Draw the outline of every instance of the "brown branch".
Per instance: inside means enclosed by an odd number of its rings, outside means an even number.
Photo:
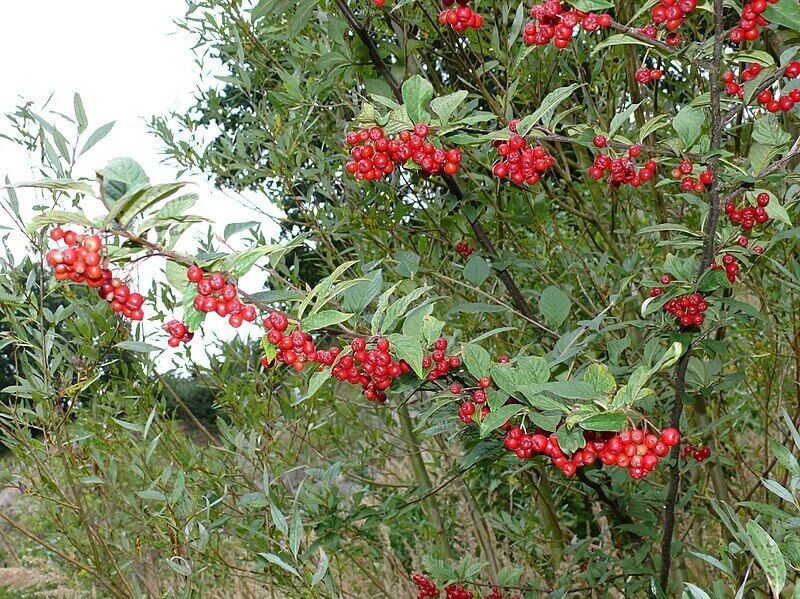
[[[711,89],[711,140],[710,147],[712,151],[721,148],[724,125],[721,112],[720,67],[722,59],[722,49],[724,32],[723,23],[723,0],[714,0],[713,8],[714,16],[714,43],[713,58],[709,74]],[[680,443],[672,448],[670,455],[672,466],[665,504],[664,526],[661,547],[661,555],[660,586],[663,593],[667,594],[672,561],[671,546],[674,532],[677,495],[680,482]],[[704,229],[703,250],[697,276],[698,282],[713,262],[716,242],[716,233],[721,206],[718,181],[714,181],[709,190],[709,211]],[[669,424],[679,430],[686,384],[686,374],[695,343],[691,343],[677,364],[674,377],[674,403]],[[714,152],[709,161],[709,167],[713,172],[717,172],[718,162],[718,154]]]

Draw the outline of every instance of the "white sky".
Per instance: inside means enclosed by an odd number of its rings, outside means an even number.
[[[173,22],[185,13],[186,0],[141,0],[134,4],[103,0],[38,0],[34,2],[5,2],[0,26],[0,113],[12,112],[24,97],[40,104],[55,92],[49,108],[72,116],[73,92],[81,93],[89,120],[89,129],[84,136],[106,122],[117,121],[109,136],[78,160],[78,174],[89,175],[115,157],[128,156],[140,163],[153,183],[175,181],[178,168],[171,164],[162,164],[158,140],[148,132],[146,124],[150,116],[188,108],[202,77],[207,85],[214,73],[200,73],[191,52],[194,40]],[[221,233],[225,223],[263,219],[209,185],[202,176],[182,176],[195,182],[201,199],[190,212],[212,219]],[[31,180],[31,163],[24,151],[0,138],[0,180],[7,174],[12,181]],[[215,315],[210,315],[204,328],[204,334],[228,338],[234,332]],[[241,282],[248,291],[259,290],[265,277],[256,275]],[[19,190],[20,204],[30,206],[34,203],[33,191]],[[187,233],[181,249],[191,250],[191,234]],[[165,346],[166,336],[159,334],[150,341]],[[151,272],[143,272],[142,286],[146,285]],[[11,243],[16,254],[22,249],[17,243]],[[200,360],[202,355],[193,349],[193,355]],[[157,322],[146,328],[154,331]]]

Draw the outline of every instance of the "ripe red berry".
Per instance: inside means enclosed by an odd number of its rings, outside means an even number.
[[[662,431],[661,435],[661,439],[664,443],[666,445],[670,447],[677,446],[680,442],[681,436],[678,430],[674,428],[667,428]]]
[[[193,265],[188,268],[187,273],[187,277],[189,281],[196,283],[203,279],[203,272],[201,268],[195,265]]]
[[[602,148],[606,147],[607,144],[607,140],[605,136],[602,135],[598,135],[594,137],[593,141],[593,145],[598,148]]]

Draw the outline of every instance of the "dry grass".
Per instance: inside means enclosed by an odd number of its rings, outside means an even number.
[[[19,592],[22,597],[60,597],[65,598],[78,597],[79,593],[70,589],[65,576],[45,559],[37,558],[29,558],[22,567],[0,568],[0,591]]]

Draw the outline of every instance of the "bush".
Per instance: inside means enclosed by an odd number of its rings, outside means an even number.
[[[224,64],[223,87],[201,91],[190,113],[155,117],[151,124],[173,160],[262,205],[270,201],[284,211],[274,240],[267,222],[229,223],[218,237],[209,228],[192,256],[174,249],[189,230],[205,232],[212,215],[191,215],[197,196],[178,183],[153,183],[132,158],[117,158],[88,180],[73,176],[76,157],[108,132],[90,127],[79,96],[72,116],[43,117],[29,104],[12,115],[16,140],[42,159],[40,181],[8,185],[5,207],[40,263],[26,278],[8,263],[1,270],[3,343],[17,361],[0,422],[13,456],[5,478],[24,491],[17,515],[2,512],[4,545],[51,561],[79,591],[106,596],[264,595],[294,597],[536,597],[597,592],[607,596],[797,597],[800,385],[796,206],[798,196],[797,55],[800,20],[794,0],[750,1],[740,14],[716,0],[709,4],[550,0],[538,6],[453,4],[439,16],[420,3],[241,3],[193,1],[182,26],[196,36],[198,58]],[[259,333],[261,343],[221,342],[203,330],[210,319]],[[145,257],[161,269],[151,289],[138,291],[134,271]],[[254,270],[268,275],[267,289],[246,291],[238,281]],[[210,366],[194,363],[186,344],[207,346]],[[165,351],[178,368],[165,374]]]

